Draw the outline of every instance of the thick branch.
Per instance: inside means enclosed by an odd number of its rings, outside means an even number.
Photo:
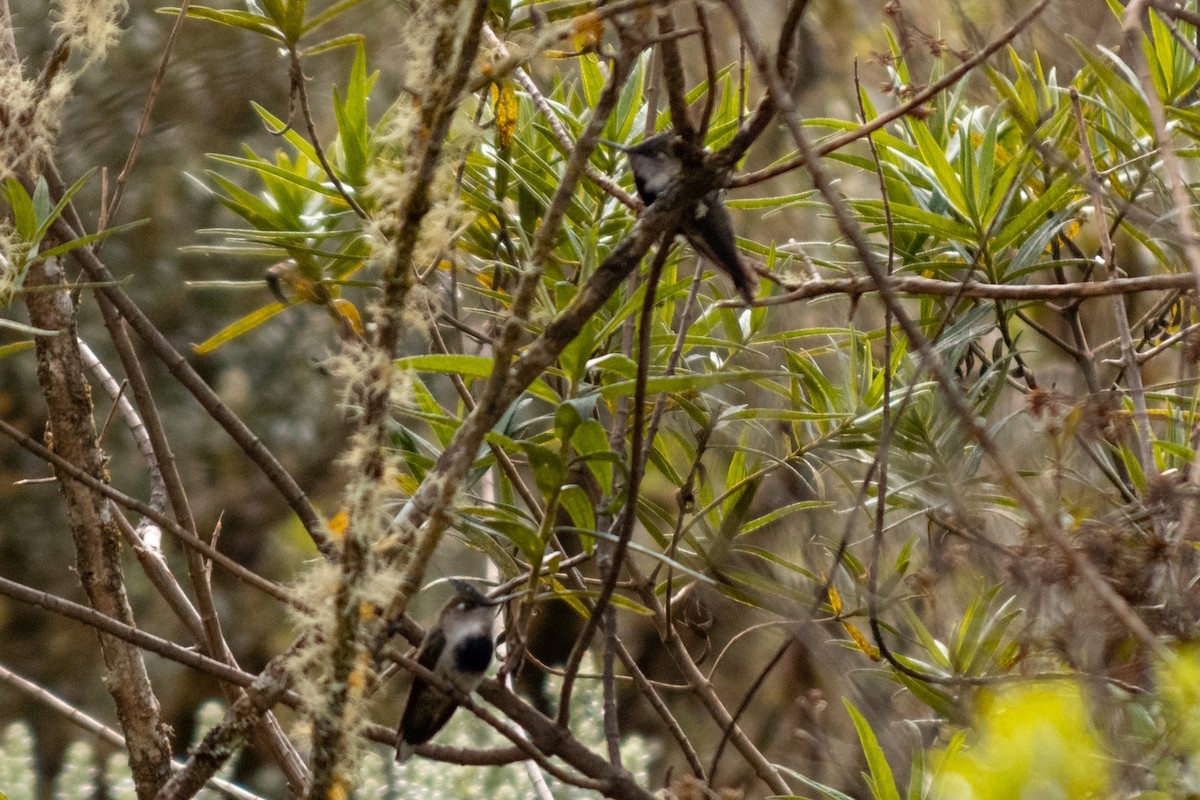
[[[27,287],[58,287],[58,291],[34,291],[23,294],[32,325],[42,329],[60,331],[60,335],[36,337],[38,379],[48,407],[50,435],[57,454],[99,480],[105,476],[105,456],[98,443],[84,364],[77,342],[74,310],[59,262],[38,262],[29,269]],[[116,705],[117,714],[128,742],[129,759],[139,798],[151,798],[170,776],[170,749],[159,707],[140,651],[127,643],[101,633],[100,643],[106,669],[105,684]],[[105,499],[56,470],[75,544],[78,577],[93,609],[126,625],[134,625],[120,564],[120,532]]]

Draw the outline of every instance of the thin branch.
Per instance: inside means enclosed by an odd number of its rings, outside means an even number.
[[[571,197],[625,81],[639,52],[640,43],[629,41],[612,64],[612,74],[567,164],[544,218],[535,236],[529,265],[522,275],[509,316],[494,345],[494,365],[481,393],[481,401],[456,432],[432,470],[394,522],[401,538],[429,522],[407,567],[388,617],[396,616],[417,587],[448,520],[444,514],[460,481],[466,474],[484,437],[512,402],[551,364],[605,299],[612,294],[623,279],[637,265],[658,230],[650,226],[672,224],[681,213],[683,194],[666,203],[658,203],[642,215],[628,238],[615,248],[577,293],[570,305],[545,327],[541,335],[514,362],[545,262],[552,250]]]
[[[520,735],[515,728],[479,704],[472,695],[464,693],[455,685],[443,676],[433,672],[408,655],[388,648],[383,655],[402,666],[417,678],[437,687],[454,698],[460,705],[510,741],[525,759],[529,759],[564,783],[602,792],[605,784],[567,773],[550,760],[551,754],[541,750],[534,742]],[[624,772],[618,767],[610,767],[611,772]],[[414,752],[423,753],[424,748],[418,745]],[[494,685],[502,686],[501,681],[493,680]],[[393,732],[391,736],[392,742],[396,738]]]
[[[138,157],[140,146],[148,131],[152,112],[163,84],[172,52],[180,34],[189,9],[191,0],[182,0],[166,42],[154,77],[144,104],[137,129],[124,165],[117,177],[112,195],[103,205],[103,211],[97,225],[98,230],[104,230],[118,210],[128,181]],[[96,244],[97,251],[103,246],[103,239]]]
[[[177,526],[195,540],[200,541],[190,502],[150,386],[122,319],[109,299],[99,294],[97,303],[138,405],[153,454],[153,462],[169,499]],[[202,628],[202,636],[194,640],[206,653],[236,668],[238,664],[225,639],[210,584],[210,568],[195,548],[185,548],[184,554]],[[308,781],[308,774],[301,758],[272,715],[267,714],[255,731],[255,744],[265,757],[279,764],[293,794],[301,794]],[[239,699],[239,689],[222,685],[226,701],[231,704]],[[155,569],[155,563],[143,561],[148,568]]]
[[[1153,438],[1138,359],[1129,325],[1128,314],[1124,298],[1116,293],[1112,298],[1112,312],[1121,343],[1121,350],[1126,366],[1126,378],[1133,407],[1135,427],[1134,447],[1143,475],[1150,475],[1156,472],[1152,450]],[[1077,126],[1086,171],[1088,175],[1101,250],[1100,264],[1104,269],[1107,282],[1116,280],[1117,267],[1105,209],[1101,180],[1096,167],[1081,103],[1076,88],[1070,87],[1069,94]]]
[[[31,324],[44,330],[62,331],[61,335],[35,336],[38,385],[45,400],[56,451],[63,462],[79,466],[80,471],[97,479],[105,473],[105,458],[97,439],[91,393],[78,343],[75,306],[68,291],[62,261],[51,259],[32,263],[25,279],[30,286],[53,287],[57,290],[29,293],[23,296]],[[105,685],[116,707],[118,718],[129,741],[129,761],[139,799],[152,797],[170,777],[170,745],[142,652],[120,639],[101,633],[99,639]],[[56,468],[74,546],[77,577],[95,612],[120,624],[134,624],[118,548],[112,545],[121,536],[106,500],[76,482],[63,480],[65,473]]]
[[[732,717],[733,724],[723,730],[721,739],[710,762],[708,784],[711,786],[715,784],[720,759],[729,740],[729,734],[738,720],[748,707],[751,701],[765,683],[766,679],[780,662],[793,642],[793,638],[789,635],[759,672],[748,688]]]
[[[498,465],[524,502],[535,524],[540,525],[542,521],[544,512],[538,499],[525,481],[512,458],[499,445],[489,442],[488,446]],[[450,374],[452,384],[468,413],[474,410],[476,403],[461,376],[457,374]],[[436,326],[431,326],[431,334],[434,352],[449,354],[450,351],[440,331]]]
[[[200,644],[206,640],[202,619],[167,564],[160,547],[147,541],[139,531],[135,530],[119,509],[114,501],[109,502],[124,539],[138,560],[144,573],[195,641]],[[148,538],[161,539],[161,532],[156,526],[148,525],[142,528]]]
[[[892,293],[919,296],[949,296],[1001,300],[1035,301],[1083,299],[1129,294],[1139,294],[1149,291],[1194,289],[1195,281],[1191,274],[1174,273],[1125,278],[1111,277],[1102,283],[1093,281],[1049,284],[993,284],[974,280],[950,281],[913,275],[898,275],[886,278],[883,286]],[[855,298],[882,290],[869,275],[806,281],[782,294],[755,300],[754,306],[781,305],[816,297],[843,294]],[[742,308],[743,302],[728,303]]]
[[[616,611],[612,606],[605,609],[603,618],[604,646],[602,664],[602,677],[603,729],[606,742],[609,762],[618,767],[622,765],[620,746],[620,730],[616,689],[615,666],[615,652],[618,642]]]
[[[312,714],[312,785],[307,795],[312,800],[346,792],[346,740],[350,730],[348,715],[353,699],[361,693],[363,682],[350,680],[367,650],[360,633],[365,618],[360,609],[362,586],[371,574],[374,547],[386,538],[386,530],[380,523],[380,508],[386,487],[392,391],[398,377],[391,362],[405,327],[404,306],[415,279],[413,259],[426,218],[433,208],[433,188],[444,144],[478,54],[487,0],[474,0],[465,4],[450,3],[430,4],[416,22],[437,20],[428,54],[430,82],[423,92],[415,116],[422,134],[411,138],[403,163],[409,182],[395,210],[381,225],[390,247],[382,269],[383,296],[364,358],[365,374],[356,389],[362,408],[358,428],[362,455],[353,481],[347,490],[348,522],[342,541],[339,573],[333,600],[333,623],[323,661],[328,690]],[[402,583],[389,618],[403,611],[414,589]],[[404,551],[411,567],[421,550],[416,547]]]
[[[310,108],[305,84],[307,79],[303,72],[299,54],[293,46],[290,52],[291,67],[290,72],[291,93],[298,101],[311,143],[321,166],[340,195],[359,218],[363,220],[368,219],[368,215],[338,177],[328,160],[319,138]]]
[[[729,740],[752,768],[757,776],[768,785],[774,794],[792,796],[793,792],[775,767],[758,749],[737,724],[712,685],[688,652],[682,638],[677,636],[668,637],[665,627],[665,611],[652,585],[635,560],[629,559],[627,566],[639,598],[650,611],[659,628],[659,634],[673,660],[691,689],[720,728],[728,732]]]
[[[572,153],[578,146],[540,90],[525,69],[517,67],[514,71],[515,80],[529,95],[535,107],[543,117],[564,152]],[[641,205],[633,196],[626,192],[610,177],[601,173],[594,167],[588,165],[583,169],[588,178],[605,192],[629,208],[636,208]],[[484,38],[503,57],[509,57],[506,46],[486,23],[483,29]]]
[[[698,133],[691,120],[686,99],[685,76],[677,40],[671,36],[675,29],[673,16],[669,4],[660,4],[657,14],[659,37],[659,43],[656,49],[661,58],[660,62],[673,126],[679,136],[690,142],[696,142]]]
[[[253,682],[254,676],[190,649],[153,635],[131,625],[125,624],[99,611],[0,577],[0,594],[23,603],[40,607],[66,618],[82,623],[99,631],[133,645],[141,650],[161,656],[236,686],[247,687]]]
[[[222,722],[212,728],[190,752],[187,762],[176,772],[154,800],[187,800],[193,797],[249,738],[259,719],[286,695],[290,686],[291,676],[286,667],[290,652],[273,658],[259,675],[246,685],[246,690],[238,700],[228,708]]]
[[[134,440],[138,450],[146,462],[149,475],[150,492],[149,506],[160,513],[164,510],[167,501],[165,485],[152,444],[144,423],[130,401],[124,394],[123,387],[118,383],[105,366],[86,343],[80,338],[79,345],[83,361],[112,399]]]
[[[16,45],[12,18],[9,0],[0,0],[0,62],[7,68],[19,63],[19,52]]]
[[[694,2],[693,7],[701,34],[701,39],[705,60],[706,89],[705,102],[700,115],[700,129],[698,133],[698,141],[703,143],[708,132],[717,97],[717,73],[715,49],[712,38],[712,33],[707,16],[699,2]]]
[[[1142,364],[1166,351],[1179,342],[1189,338],[1200,330],[1200,323],[1194,323],[1165,338],[1160,342],[1149,349],[1137,353],[1137,363]],[[1105,360],[1105,364],[1120,365],[1121,361],[1117,359]]]

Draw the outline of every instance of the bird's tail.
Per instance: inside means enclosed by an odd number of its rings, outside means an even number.
[[[739,269],[728,270],[729,275],[738,293],[748,305],[753,303],[759,282],[758,276],[752,265],[743,258],[738,256],[737,262]]]

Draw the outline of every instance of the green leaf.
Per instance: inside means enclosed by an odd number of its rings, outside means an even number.
[[[575,528],[581,531],[595,531],[596,523],[593,503],[583,488],[574,484],[563,487],[559,497],[559,504],[569,515]],[[594,545],[594,537],[583,537],[585,548],[589,553]]]
[[[310,19],[303,27],[303,33],[307,34],[361,3],[364,0],[341,0]]]
[[[571,443],[583,459],[598,482],[604,495],[611,495],[613,490],[613,471],[612,464],[619,461],[616,454],[610,452],[606,429],[596,419],[587,419],[576,428],[571,438]]]
[[[734,381],[754,381],[780,378],[782,373],[774,370],[748,370],[737,372],[721,372],[712,374],[659,376],[649,378],[646,383],[646,394],[664,392],[690,392],[718,386],[727,385]],[[634,393],[636,381],[630,380],[604,386],[600,391],[603,397],[610,400],[623,395],[630,395]]]
[[[40,214],[40,225],[35,234],[35,240],[39,243],[49,230],[51,226],[74,196],[95,172],[97,168],[93,167],[68,188],[50,213]],[[48,191],[44,179],[39,179],[38,186],[35,192],[35,200],[44,191],[48,203]]]
[[[370,125],[368,119],[368,97],[378,73],[367,76],[365,48],[359,43],[356,49],[347,89],[345,104],[338,102],[336,86],[334,106],[338,122],[339,136],[347,178],[354,187],[365,185],[370,155]]]
[[[70,241],[49,249],[39,254],[39,258],[51,258],[107,238],[111,236],[137,228],[150,222],[150,218],[146,218],[106,229],[97,233],[90,234]]]
[[[283,0],[286,4],[286,10],[283,25],[283,29],[289,43],[295,44],[304,32],[304,19],[306,11],[307,0]],[[272,2],[279,2],[279,0],[272,0]]]
[[[1076,182],[1069,176],[1063,176],[1036,200],[1026,206],[1002,227],[992,240],[991,248],[996,251],[1030,235],[1032,231],[1043,223],[1048,213],[1062,210],[1061,202],[1068,193],[1076,190]]]
[[[605,83],[605,79],[596,56],[590,53],[582,56],[578,60],[584,93],[588,107],[596,107]]]
[[[257,103],[251,102],[252,109],[267,123],[269,128],[275,131],[285,131],[282,135],[285,140],[312,163],[320,163],[315,149],[308,140],[283,120],[277,117],[264,107]]]
[[[909,125],[919,149],[923,164],[932,171],[937,180],[936,188],[942,193],[955,211],[964,218],[972,219],[971,207],[959,177],[947,159],[943,145],[935,140],[924,121],[908,118]]]
[[[856,800],[850,796],[834,788],[821,783],[783,765],[775,764],[775,768],[799,781],[809,787],[815,789],[833,800]],[[776,796],[771,800],[806,800],[798,796]]]
[[[320,194],[332,201],[344,205],[345,201],[340,192],[332,186],[309,178],[296,172],[260,159],[246,158],[216,154],[210,154],[211,159],[249,169],[259,173],[264,178],[276,178],[301,189]]]
[[[187,17],[212,21],[216,23],[260,34],[281,42],[285,42],[285,38],[279,27],[269,18],[263,15],[246,12],[227,10],[221,10],[204,7],[190,6],[187,12]],[[176,15],[180,12],[180,8],[158,8],[159,13],[167,13]]]
[[[554,449],[529,440],[515,440],[496,430],[487,433],[487,441],[491,444],[509,451],[516,449],[524,453],[534,473],[536,484],[544,496],[548,497],[561,487],[565,471],[562,461]]]
[[[33,349],[36,344],[31,340],[25,340],[4,345],[0,345],[0,358],[4,358],[22,352]],[[0,319],[0,327],[3,327],[6,320]]]
[[[5,181],[6,198],[13,213],[14,228],[22,241],[32,244],[36,244],[36,232],[38,228],[38,222],[32,199],[19,181],[14,178],[10,178]]]
[[[812,509],[833,507],[833,503],[829,501],[814,501],[801,501],[785,505],[775,509],[743,525],[738,532],[739,537],[753,532],[798,511]]]
[[[59,331],[38,328],[33,326],[11,320],[0,318],[0,328],[11,330],[24,335],[45,336],[56,336],[63,332]],[[19,345],[23,343],[16,343]]]
[[[395,359],[394,364],[397,369],[410,370],[420,373],[454,374],[466,378],[486,378],[492,373],[494,363],[492,358],[481,356],[450,354],[430,354]],[[533,382],[527,390],[529,394],[557,406],[561,399],[543,380],[539,379]]]
[[[594,394],[585,397],[569,399],[561,403],[555,413],[555,432],[562,441],[569,441],[578,427],[586,420],[592,419],[599,396]]]
[[[311,46],[305,48],[299,51],[301,56],[314,56],[347,46],[359,46],[366,42],[365,37],[361,34],[346,34],[328,39]]]
[[[848,698],[843,698],[843,702],[852,718],[858,734],[862,748],[867,759],[869,770],[869,780],[875,800],[901,800],[890,767],[874,733],[869,724]]]
[[[283,304],[275,302],[256,310],[228,326],[201,344],[193,345],[193,350],[199,354],[206,354],[215,350],[222,345],[257,327],[286,309]]]

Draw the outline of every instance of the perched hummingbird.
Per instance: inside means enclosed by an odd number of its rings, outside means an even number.
[[[698,200],[692,213],[685,217],[682,228],[685,237],[697,253],[730,277],[741,297],[748,303],[752,302],[758,281],[755,271],[739,256],[731,218],[722,198],[721,190],[713,190]],[[631,147],[622,147],[628,158],[638,194],[647,206],[651,205],[677,176],[682,168],[682,162],[674,152],[675,142],[671,134],[662,132]]]
[[[493,655],[493,621],[497,604],[463,581],[451,580],[457,594],[445,606],[417,649],[416,660],[423,666],[469,695],[481,682]],[[426,742],[444,727],[459,705],[453,697],[422,679],[416,678],[412,685],[398,731],[396,757],[397,762],[407,761],[413,754],[412,746]]]

